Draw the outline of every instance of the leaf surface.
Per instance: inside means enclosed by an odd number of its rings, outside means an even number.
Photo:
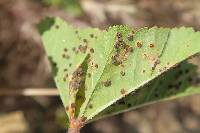
[[[193,75],[196,75],[196,66],[193,65],[186,62],[180,63],[177,67],[170,70],[165,74],[158,77],[143,87],[131,93],[124,98],[118,101],[93,118],[93,120],[101,118],[108,116],[113,116],[111,115],[117,114],[146,105],[151,104],[156,102],[169,100],[185,96],[187,96],[200,93],[200,88],[198,84],[199,84],[197,78]]]
[[[143,29],[137,31],[134,35],[133,41],[129,41],[124,38],[122,39],[128,44],[134,48],[134,52],[129,54],[126,60],[121,64],[123,65],[116,66],[113,64],[111,59],[107,64],[99,82],[98,83],[94,91],[86,109],[83,115],[89,119],[90,119],[99,113],[118,100],[124,97],[128,94],[143,86],[150,81],[156,77],[160,75],[182,61],[195,54],[199,52],[200,48],[200,33],[195,31],[191,28],[183,28],[176,29],[178,28],[172,29],[159,28]],[[110,86],[105,86],[103,83],[108,80],[112,82]],[[123,34],[126,38],[131,31],[130,31]]]
[[[81,30],[80,30],[69,25],[64,21],[58,18],[52,19],[54,18],[48,18],[44,20],[43,20],[39,26],[40,32],[42,35],[42,40],[50,62],[52,66],[53,75],[56,83],[57,88],[59,89],[60,95],[60,96],[65,107],[69,106],[69,101],[75,98],[74,97],[70,97],[69,92],[69,81],[71,80],[72,76],[72,75],[77,69],[84,61],[88,55],[89,51],[90,44],[95,38],[91,37],[91,35],[96,36],[96,37],[100,34],[101,34],[100,30],[93,28],[88,28]]]
[[[69,107],[69,104],[75,103],[76,105],[75,109],[76,117],[80,118],[84,117],[90,120],[94,117],[94,119],[115,113],[123,112],[125,110],[154,101],[158,101],[187,95],[199,92],[195,87],[191,87],[189,83],[185,82],[179,86],[184,87],[186,91],[169,90],[166,86],[170,83],[174,84],[176,83],[170,81],[178,72],[170,69],[176,66],[183,61],[196,54],[200,51],[200,33],[195,31],[191,28],[175,28],[173,29],[152,27],[154,28],[142,28],[136,31],[127,26],[117,26],[111,27],[107,30],[100,30],[92,28],[78,29],[67,24],[62,20],[58,18],[53,19],[49,19],[41,23],[40,30],[46,51],[52,66],[55,80],[65,107]],[[180,71],[184,71],[192,69],[190,65],[182,63],[183,65]],[[187,76],[180,76],[180,81],[189,77]],[[126,101],[124,105],[116,103],[121,101],[119,100]],[[153,81],[148,88],[147,85],[150,81]],[[165,72],[169,70],[171,71],[165,76]],[[163,80],[164,76],[167,80]],[[164,84],[160,84],[161,80]],[[81,76],[82,78],[74,76]]]

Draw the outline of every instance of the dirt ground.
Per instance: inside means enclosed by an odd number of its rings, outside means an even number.
[[[191,26],[200,31],[200,0],[141,0],[80,0],[82,15],[76,16],[69,11],[54,6],[50,6],[38,0],[22,0],[18,1],[12,0],[1,0],[0,5],[0,92],[1,88],[14,89],[18,91],[17,89],[29,87],[35,88],[40,87],[55,87],[51,74],[51,70],[44,52],[40,37],[35,26],[40,20],[46,16],[59,16],[74,25],[81,27],[91,26],[93,27],[106,28],[111,25],[120,24],[130,25],[134,27],[155,26],[170,27]],[[122,114],[97,121],[87,125],[83,128],[82,133],[170,133],[200,133],[200,99],[199,95],[193,96],[177,100],[151,105]],[[0,96],[1,105],[0,112],[0,133],[58,133],[65,132],[63,118],[64,110],[59,97],[34,97],[12,96]]]

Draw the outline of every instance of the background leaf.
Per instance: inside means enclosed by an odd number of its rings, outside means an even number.
[[[195,81],[198,81],[194,75],[196,75],[196,67],[193,65],[186,62],[183,62],[176,67],[155,79],[140,89],[136,90],[136,91],[129,94],[129,95],[122,99],[118,101],[109,107],[99,114],[99,115],[95,116],[93,120],[120,113],[146,105],[157,102],[162,101],[169,100],[177,98],[194,94],[200,93],[200,87],[199,87],[197,82]]]

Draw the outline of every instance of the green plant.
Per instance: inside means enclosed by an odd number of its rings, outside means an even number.
[[[52,6],[60,8],[64,10],[70,14],[76,16],[81,16],[83,14],[82,9],[80,5],[80,0],[42,0],[42,1],[45,5]]]
[[[200,32],[196,32],[191,28],[176,28],[172,29],[155,27],[151,28],[142,28],[138,30],[134,30],[130,27],[126,26],[113,26],[106,30],[101,30],[93,28],[78,29],[71,26],[59,18],[49,18],[41,22],[39,26],[40,31],[49,60],[52,65],[52,69],[56,84],[59,90],[62,101],[66,109],[69,121],[69,132],[79,132],[81,127],[85,124],[94,120],[107,116],[119,113],[154,102],[172,99],[193,94],[200,93],[200,89],[192,82],[195,73],[196,67],[185,60],[196,54],[200,51]]]

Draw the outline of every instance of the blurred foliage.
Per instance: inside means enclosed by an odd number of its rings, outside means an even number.
[[[43,0],[43,3],[49,6],[53,6],[63,9],[69,13],[75,16],[81,16],[83,12],[81,7],[80,4],[80,0]]]

